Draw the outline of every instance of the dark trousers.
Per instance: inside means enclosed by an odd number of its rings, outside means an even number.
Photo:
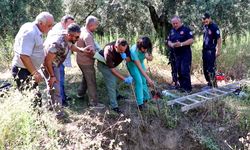
[[[88,96],[90,104],[91,103],[97,103],[97,90],[96,77],[94,65],[84,65],[78,64],[79,67],[82,72],[82,80],[78,89],[78,95],[83,96],[87,93],[85,92],[88,91]]]
[[[65,69],[64,71],[65,67],[62,63],[60,66],[60,81],[59,79],[60,85],[60,93],[62,100],[63,103],[66,102],[66,96],[64,82],[65,84]]]
[[[32,80],[32,77],[30,72],[26,69],[15,66],[13,66],[12,69],[12,75],[14,78],[15,83],[16,81],[17,87],[20,90],[18,91],[28,90],[32,90],[37,89],[35,88],[39,85],[37,83]],[[42,99],[41,98],[41,94],[38,90],[36,93],[35,91],[34,107],[38,106],[37,105],[41,106]]]
[[[178,74],[177,70],[178,72],[178,69],[176,65],[176,57],[174,51],[173,53],[173,49],[170,53],[169,58],[170,63],[172,72],[171,71],[172,77],[172,82],[173,82],[177,83],[178,79],[177,72]]]
[[[191,83],[190,71],[191,67],[192,56],[191,51],[189,52],[184,53],[180,55],[177,55],[176,58],[176,65],[178,73],[178,80],[180,84],[180,88],[181,88],[186,91],[190,91],[192,90]]]
[[[209,86],[216,86],[216,80],[215,75],[216,67],[215,62],[216,64],[216,50],[214,49],[210,50],[203,50],[202,52],[203,56],[202,54],[203,62],[203,70],[205,78],[208,83]]]

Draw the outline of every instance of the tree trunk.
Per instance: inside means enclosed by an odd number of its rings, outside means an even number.
[[[144,3],[144,5],[148,7],[150,14],[151,19],[158,37],[160,42],[159,44],[159,48],[161,53],[167,55],[168,53],[168,51],[165,46],[165,41],[170,31],[172,26],[171,25],[168,21],[168,18],[165,12],[163,10],[163,12],[159,17],[158,14],[156,12],[155,8],[151,5],[147,3]]]

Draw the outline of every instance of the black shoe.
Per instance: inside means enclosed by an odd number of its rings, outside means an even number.
[[[182,93],[186,93],[189,94],[193,91],[189,89],[185,89],[182,88],[178,90]]]
[[[212,83],[210,81],[209,83],[208,81],[207,86],[212,87]]]
[[[117,98],[117,100],[128,99],[128,97],[122,95],[118,95]]]
[[[142,111],[144,110],[144,104],[140,104],[142,105],[138,105],[139,110]]]
[[[70,106],[69,105],[67,101],[63,101],[62,104],[62,106],[66,107]]]
[[[218,86],[216,81],[212,83],[210,82],[207,83],[207,86],[215,88],[219,87]]]
[[[123,113],[122,112],[118,107],[114,108],[112,110],[119,114]]]
[[[65,96],[65,100],[68,101],[72,100],[72,98],[68,96]]]

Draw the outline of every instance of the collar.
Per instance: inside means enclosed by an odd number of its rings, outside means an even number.
[[[40,30],[35,22],[33,22],[33,26],[35,29],[38,35],[40,35],[42,37],[43,34]]]
[[[183,27],[183,25],[182,25],[175,31],[180,31]]]
[[[85,25],[84,29],[92,36],[93,36],[93,32],[91,32]]]

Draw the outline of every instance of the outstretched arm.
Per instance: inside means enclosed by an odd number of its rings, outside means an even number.
[[[121,73],[114,68],[111,68],[111,71],[113,75],[114,75],[121,80],[124,81],[125,78],[122,74],[121,76]]]
[[[146,79],[148,83],[150,86],[154,86],[154,83],[143,69],[139,60],[135,60],[134,62],[139,70]]]

